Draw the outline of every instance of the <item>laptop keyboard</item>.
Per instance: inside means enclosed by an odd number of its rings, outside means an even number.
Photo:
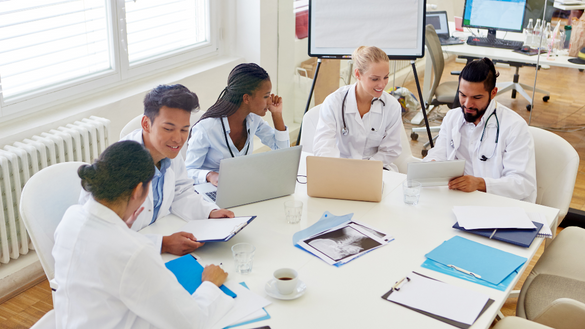
[[[211,192],[207,192],[205,193],[208,197],[214,201],[216,201],[216,197],[217,191],[213,191]]]

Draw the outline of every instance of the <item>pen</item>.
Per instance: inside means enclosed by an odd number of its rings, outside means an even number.
[[[477,278],[481,278],[481,276],[472,272],[466,270],[456,266],[452,265],[447,265],[447,266],[456,270],[462,272],[466,274],[471,275]]]

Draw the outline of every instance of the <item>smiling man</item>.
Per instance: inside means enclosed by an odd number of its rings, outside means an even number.
[[[219,209],[216,205],[206,201],[193,190],[193,182],[187,175],[184,160],[179,153],[188,137],[191,112],[199,108],[198,96],[181,85],[161,85],[155,88],[146,95],[144,101],[144,115],[141,122],[142,128],[134,131],[121,139],[126,140],[133,140],[143,144],[150,153],[155,163],[155,175],[150,185],[149,195],[144,202],[142,212],[137,214],[136,219],[132,224],[131,228],[137,231],[153,223],[158,219],[171,213],[185,220],[193,220],[209,218],[234,217],[233,212],[225,209]],[[169,236],[150,236],[161,251],[177,255],[183,255],[191,252],[204,244],[198,242],[192,234],[184,232],[179,232]]]
[[[525,120],[514,111],[498,103],[494,99],[497,93],[496,79],[499,75],[490,59],[485,58],[468,63],[462,71],[459,80],[459,99],[461,107],[449,111],[443,120],[435,147],[430,150],[424,161],[441,161],[461,159],[466,161],[464,175],[453,179],[449,183],[449,188],[466,192],[479,191],[495,194],[530,202],[536,202],[536,180],[534,143]]]

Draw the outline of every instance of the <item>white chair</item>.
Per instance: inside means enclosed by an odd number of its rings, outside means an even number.
[[[55,314],[54,310],[51,310],[48,312],[31,327],[30,329],[52,329],[56,328],[56,323]]]
[[[553,329],[553,328],[527,320],[526,319],[514,316],[509,316],[500,320],[492,329]]]
[[[555,208],[560,209],[557,225],[561,222],[566,215],[571,201],[579,166],[579,156],[575,149],[563,138],[551,132],[535,127],[529,127],[529,130],[534,140],[536,164],[537,196],[536,203]],[[553,230],[553,236],[556,232],[556,226]]]
[[[54,260],[52,253],[54,242],[54,232],[65,212],[70,206],[78,203],[81,189],[81,181],[76,172],[83,162],[66,162],[50,166],[39,171],[28,180],[21,194],[20,213],[45,273],[53,290],[57,288],[53,280],[55,275]]]
[[[313,153],[313,142],[316,128],[319,118],[319,110],[321,105],[318,105],[308,111],[303,118],[300,143],[303,147],[303,151],[306,152]],[[398,167],[400,173],[406,173],[407,169],[408,163],[415,161],[422,161],[421,159],[413,156],[410,147],[410,142],[403,125],[402,121],[399,121],[402,129],[401,140],[402,151],[398,158],[393,163]]]
[[[135,130],[141,128],[141,121],[144,114],[140,114],[128,122],[123,128],[120,133],[120,139],[121,139]],[[204,112],[200,111],[191,112],[190,123],[192,125],[200,119]],[[184,160],[186,157],[186,143],[182,149],[181,149],[180,153]]]

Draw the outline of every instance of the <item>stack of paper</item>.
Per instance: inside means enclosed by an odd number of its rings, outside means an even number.
[[[331,265],[340,266],[370,251],[374,250],[391,242],[394,238],[387,234],[361,223],[351,221],[352,214],[341,216],[335,216],[326,211],[319,221],[310,227],[294,234],[293,239],[293,244],[298,247],[316,256]]]
[[[527,229],[534,229],[535,227],[531,220],[523,209],[519,207],[492,207],[470,206],[457,206],[452,209],[458,221],[459,226],[469,230],[474,229],[489,229],[504,228]]]
[[[387,300],[404,306],[439,320],[453,325],[460,328],[469,328],[477,319],[481,313],[486,310],[493,301],[486,295],[463,288],[447,284],[425,276],[412,272],[407,277],[407,281],[398,289],[393,289],[381,297]]]
[[[194,235],[198,242],[207,242],[228,241],[253,220],[256,216],[246,217],[226,218],[202,220],[192,220],[187,222],[187,224],[182,227],[180,231],[188,232]]]
[[[426,255],[427,259],[421,266],[427,268],[496,289],[504,291],[516,275],[521,266],[523,266],[527,259],[507,252],[472,241],[459,236],[455,236],[434,249]]]

